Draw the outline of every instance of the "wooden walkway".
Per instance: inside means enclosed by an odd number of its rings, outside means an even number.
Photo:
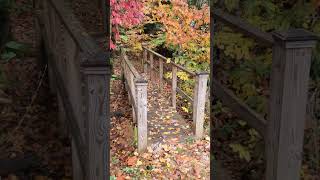
[[[143,73],[143,69],[141,66],[141,62],[136,61],[132,61],[134,66],[143,77],[148,80],[148,88],[147,93],[148,103],[147,107],[148,111],[147,119],[148,117],[148,145],[155,145],[164,142],[168,140],[175,140],[179,142],[185,142],[186,138],[193,137],[192,129],[192,125],[179,114],[176,109],[172,107],[170,98],[170,89],[166,88],[160,88],[159,83],[159,76],[153,72],[151,78],[150,71],[147,73]],[[164,87],[168,87],[166,83],[164,83]]]

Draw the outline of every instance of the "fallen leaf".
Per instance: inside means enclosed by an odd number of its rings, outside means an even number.
[[[142,165],[143,164],[141,160],[140,162],[139,159],[136,164],[138,166]]]
[[[131,157],[129,157],[127,161],[127,165],[132,166],[134,166],[135,165],[137,161],[137,157],[135,156]]]

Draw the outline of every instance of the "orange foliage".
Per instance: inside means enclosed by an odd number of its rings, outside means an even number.
[[[166,41],[167,45],[175,45],[180,47],[183,52],[187,53],[191,53],[189,57],[197,58],[192,60],[201,61],[209,61],[210,34],[208,27],[210,22],[209,9],[208,5],[205,5],[199,10],[194,7],[188,6],[187,0],[170,0],[171,4],[164,4],[159,0],[155,1],[149,2],[148,1],[149,7],[145,5],[145,13],[151,14],[150,21],[156,21],[162,23],[164,26],[166,34]],[[192,56],[197,50],[197,56]],[[203,52],[198,53],[201,48]]]

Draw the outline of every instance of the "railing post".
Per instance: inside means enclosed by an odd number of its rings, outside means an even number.
[[[308,85],[310,67],[312,50],[316,43],[316,37],[312,34],[306,31],[299,29],[295,29],[285,32],[278,32],[273,34],[275,41],[273,48],[273,57],[271,77],[271,91],[269,109],[269,117],[266,140],[266,180],[300,180],[300,173],[302,154],[304,130],[304,126],[306,115],[306,109]]]
[[[172,106],[175,110],[176,108],[176,100],[177,84],[177,67],[173,65],[172,66]]]
[[[110,126],[109,107],[110,75],[110,66],[106,64],[106,55],[101,53],[101,59],[96,59],[102,61],[94,62],[89,62],[83,65],[83,72],[84,76],[85,88],[84,94],[86,105],[86,115],[85,119],[86,125],[86,142],[88,146],[87,150],[88,154],[86,174],[87,175],[86,179],[94,180],[109,179],[109,159],[110,159],[108,151],[109,151],[109,132]]]
[[[143,65],[144,68],[143,70],[145,74],[147,71],[146,63],[147,61],[147,54],[148,56],[147,51],[145,48],[143,51],[142,67]]]
[[[150,80],[152,80],[153,68],[153,53],[150,53]]]
[[[162,87],[163,77],[163,59],[160,58],[159,61],[159,75],[160,81],[159,79],[160,90],[162,90],[163,85]]]
[[[193,121],[194,131],[196,139],[198,139],[202,138],[203,134],[203,129],[205,110],[206,95],[207,89],[207,82],[209,74],[205,72],[201,72],[196,74],[196,82],[194,90],[193,115]]]
[[[136,96],[137,114],[137,118],[138,124],[137,122],[138,128],[138,151],[140,152],[144,151],[147,147],[147,139],[148,141],[147,134],[148,133],[147,126],[147,81],[143,79],[137,79],[135,83],[136,87]]]

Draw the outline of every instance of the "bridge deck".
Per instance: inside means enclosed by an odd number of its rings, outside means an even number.
[[[170,89],[167,84],[164,84],[162,89],[160,89],[159,82],[159,77],[156,72],[151,73],[152,77],[149,70],[148,73],[143,73],[141,63],[137,61],[132,61],[135,67],[148,81],[148,93],[147,91],[148,99],[148,144],[155,144],[160,142],[164,142],[168,140],[174,140],[178,142],[185,142],[186,138],[193,137],[192,128],[192,124],[186,120],[172,107],[170,103],[171,101],[170,97],[171,93]]]

